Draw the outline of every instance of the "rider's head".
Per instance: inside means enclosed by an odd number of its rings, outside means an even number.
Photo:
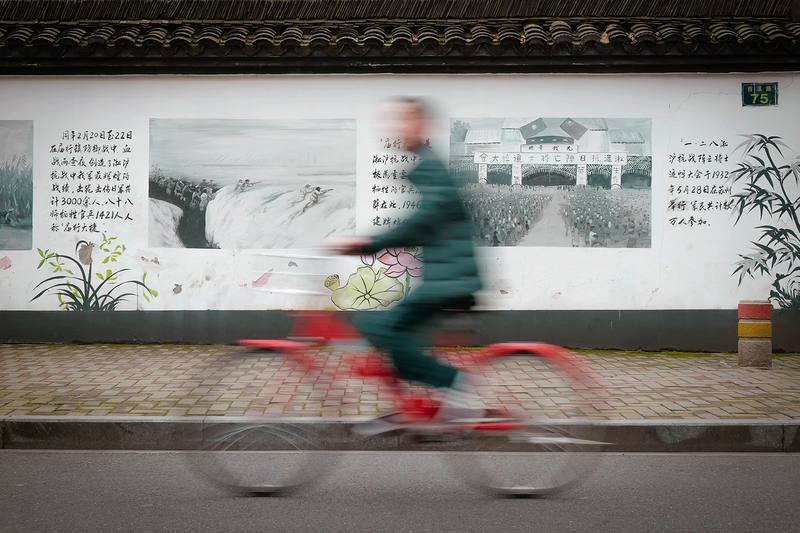
[[[381,119],[384,131],[393,138],[397,138],[403,142],[408,150],[419,152],[425,144],[426,134],[434,117],[433,108],[430,102],[418,97],[395,97],[387,100],[381,105]]]

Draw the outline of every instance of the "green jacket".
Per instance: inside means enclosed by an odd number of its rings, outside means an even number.
[[[372,244],[363,250],[368,253],[375,253],[384,248],[419,246],[424,247],[424,283],[419,290],[434,297],[466,296],[479,290],[481,286],[471,235],[471,224],[461,200],[458,188],[442,163],[427,149],[421,154],[422,162],[407,176],[423,197],[416,212],[399,226],[382,235],[375,236]]]

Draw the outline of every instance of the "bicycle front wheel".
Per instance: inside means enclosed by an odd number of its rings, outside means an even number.
[[[474,486],[499,494],[514,495],[540,495],[554,493],[568,488],[581,480],[594,469],[600,459],[595,449],[604,443],[595,439],[591,426],[529,423],[517,423],[518,428],[507,430],[486,430],[478,429],[466,436],[463,450],[451,455],[457,474]]]
[[[465,435],[462,451],[453,455],[457,473],[472,484],[500,494],[539,495],[561,491],[580,481],[596,467],[606,446],[603,427],[589,420],[596,415],[592,403],[603,396],[604,389],[582,358],[567,350],[551,345],[526,343],[489,346],[489,359],[483,371],[491,383],[486,395],[487,407],[501,406],[497,420],[487,419]]]

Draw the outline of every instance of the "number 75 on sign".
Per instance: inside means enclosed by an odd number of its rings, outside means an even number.
[[[742,106],[777,106],[778,100],[778,83],[742,83]]]

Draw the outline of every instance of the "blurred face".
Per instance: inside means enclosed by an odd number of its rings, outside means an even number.
[[[417,151],[422,145],[424,140],[423,135],[426,129],[427,121],[416,104],[404,102],[386,102],[380,106],[381,128],[391,139],[400,139],[408,150]]]

